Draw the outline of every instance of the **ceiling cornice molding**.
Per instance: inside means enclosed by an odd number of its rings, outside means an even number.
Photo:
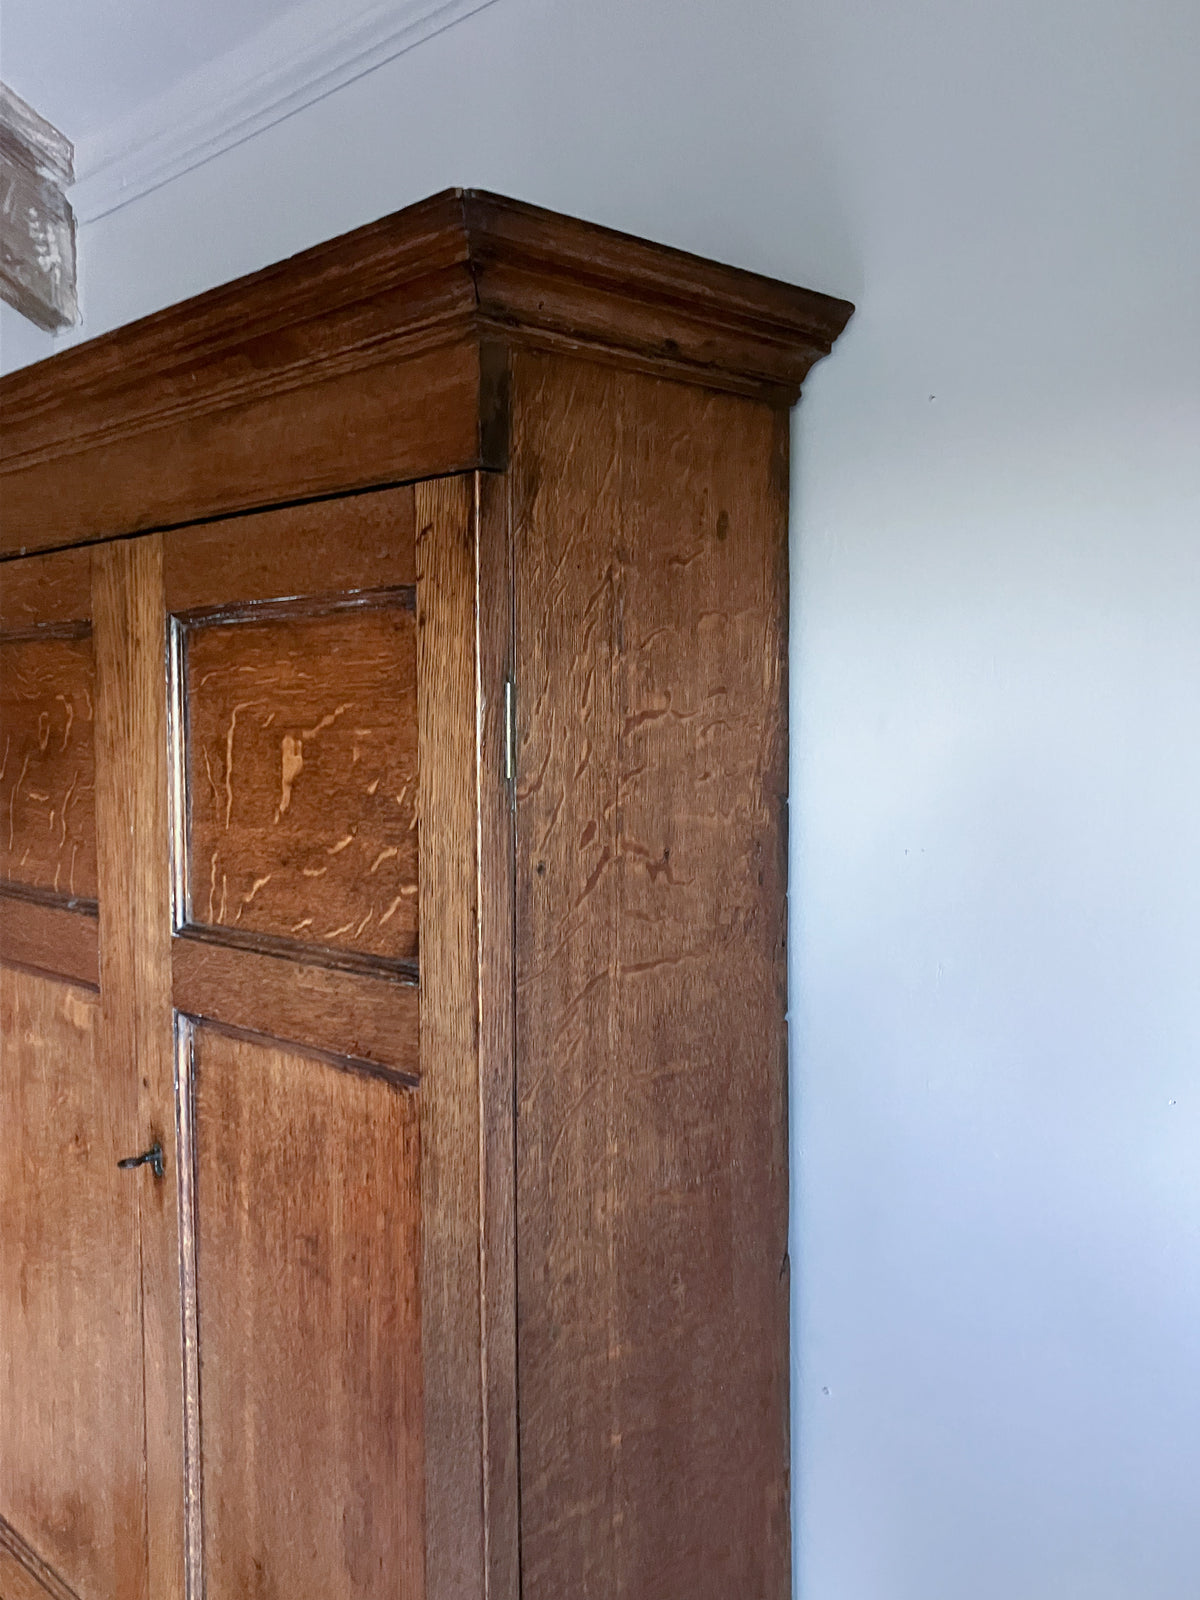
[[[76,142],[77,178],[70,197],[80,223],[92,222],[214,158],[494,2],[490,0],[386,0],[331,19],[329,0],[305,0],[231,51],[209,63],[99,133]]]

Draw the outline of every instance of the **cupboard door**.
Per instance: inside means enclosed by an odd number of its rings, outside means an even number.
[[[3,589],[6,758],[0,758],[0,804],[10,821],[0,894],[4,997],[2,1194],[0,1420],[0,1595],[172,1600],[312,1595],[468,1600],[515,1591],[515,1371],[511,1219],[511,832],[501,732],[511,624],[503,498],[472,477],[114,542],[34,571]],[[163,1167],[118,1172],[117,1158],[160,1145]],[[485,503],[499,538],[482,553],[476,540]]]
[[[104,1600],[146,1595],[144,1429],[137,1186],[115,1163],[133,1147],[138,1131],[136,1074],[106,1044],[99,975],[95,715],[97,693],[88,553],[67,553],[8,562],[0,572],[0,1219],[0,1594]]]
[[[213,1600],[319,1595],[336,1600],[470,1600],[515,1592],[515,1416],[510,1212],[512,1175],[502,1127],[511,1103],[511,864],[500,722],[511,618],[504,525],[486,560],[476,545],[484,487],[472,477],[279,510],[164,536],[164,577],[171,650],[175,870],[171,968],[178,1054],[189,1594]]]
[[[168,535],[164,578],[171,641],[176,831],[173,997],[177,1018],[186,1372],[190,1592],[214,1600],[313,1595],[362,1600],[425,1592],[421,1247],[417,641],[413,491],[400,490]]]

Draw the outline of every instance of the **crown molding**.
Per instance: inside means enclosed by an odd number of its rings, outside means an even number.
[[[239,45],[93,136],[78,140],[75,153],[78,178],[70,194],[78,221],[91,223],[208,161],[491,4],[495,0],[386,0],[369,6],[331,5],[329,0],[305,0]]]
[[[851,303],[485,191],[450,189],[318,246],[0,378],[0,474],[264,397],[458,340],[513,342],[584,352],[664,376],[783,404],[794,404],[808,369],[831,349],[854,309]]]
[[[517,350],[555,351],[784,407],[795,401],[810,366],[828,352],[854,309],[849,303],[486,192],[451,189],[299,255],[0,379],[0,555],[142,531],[320,495],[507,464],[510,359]]]

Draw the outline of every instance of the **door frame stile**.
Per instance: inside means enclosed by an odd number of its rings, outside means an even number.
[[[506,479],[471,473],[417,484],[417,566],[420,866],[422,1297],[426,1486],[426,1600],[516,1600],[518,1591],[516,1473],[513,1137],[512,818],[503,765],[504,682],[511,665],[511,584]]]
[[[515,654],[511,481],[507,473],[475,473],[477,775],[479,938],[479,1021],[481,1324],[481,1382],[484,1399],[483,1473],[485,1593],[488,1600],[519,1600],[520,1580],[516,1269],[515,840],[516,746],[511,716],[514,692]]]
[[[128,1175],[139,1187],[148,1595],[154,1600],[184,1595],[183,1408],[180,1236],[175,1052],[170,970],[172,849],[168,759],[168,667],[161,534],[99,544],[92,551],[93,629],[96,657],[96,793],[100,918],[100,967],[104,1049],[113,1053],[113,1065],[138,1073],[138,1128],[130,1130],[131,1139],[159,1143],[167,1153],[166,1175],[160,1180],[146,1167]]]

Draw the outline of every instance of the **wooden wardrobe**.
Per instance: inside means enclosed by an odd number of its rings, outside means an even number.
[[[0,386],[0,881],[4,1048],[0,1070],[0,1597],[20,1600],[783,1600],[789,1591],[787,1171],[785,993],[788,408],[849,317],[848,304],[482,193],[454,191],[6,378]]]

